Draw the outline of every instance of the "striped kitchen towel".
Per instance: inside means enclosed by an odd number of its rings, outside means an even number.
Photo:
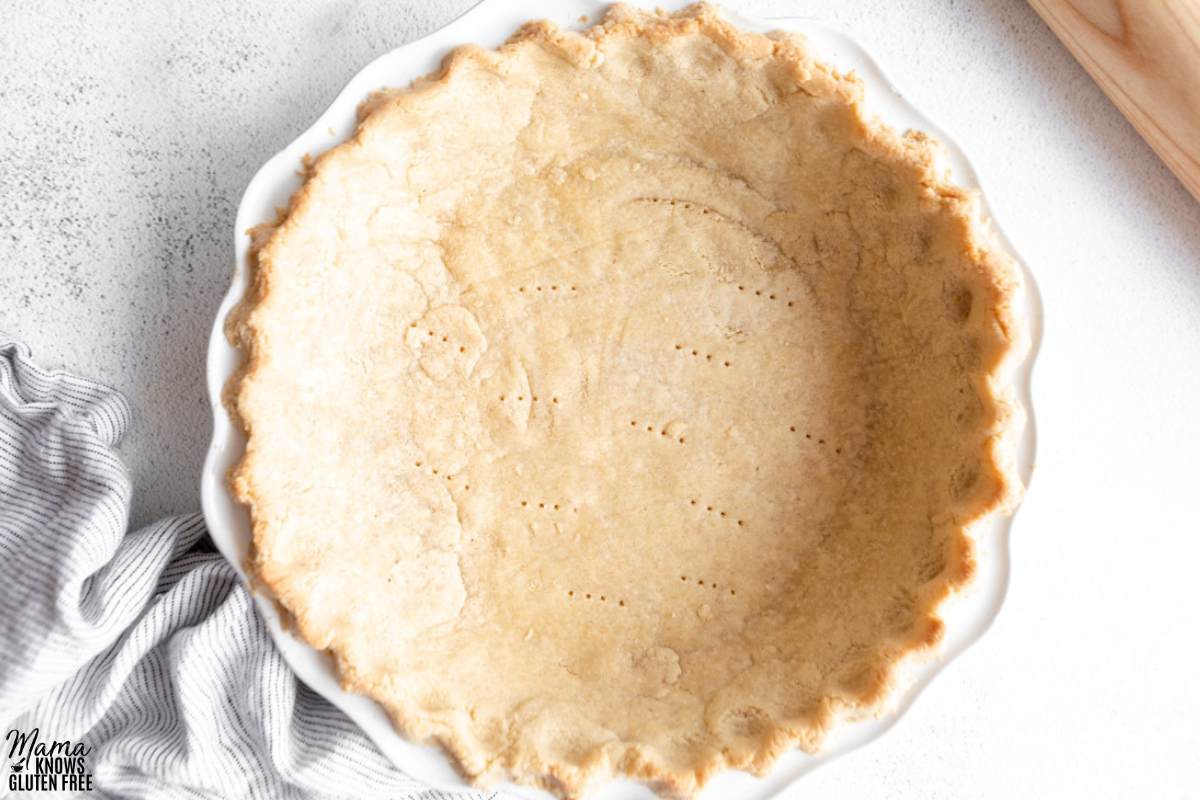
[[[202,542],[207,535],[200,514],[174,517],[128,533],[130,476],[113,450],[131,417],[122,395],[88,380],[34,366],[25,347],[0,334],[0,732],[5,735],[0,760],[0,796],[37,796],[52,789],[112,798],[450,798],[397,771],[346,716],[297,680],[275,648],[248,594],[229,565]]]

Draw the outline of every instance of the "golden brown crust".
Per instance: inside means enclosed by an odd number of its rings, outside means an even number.
[[[789,747],[816,750],[832,725],[877,711],[892,691],[898,664],[940,641],[939,605],[973,573],[971,526],[1014,505],[1021,489],[1012,463],[1019,420],[1007,374],[1025,340],[1015,303],[1019,274],[979,220],[975,195],[948,184],[933,142],[919,132],[899,135],[862,117],[860,84],[813,60],[797,37],[743,34],[702,4],[667,17],[618,6],[582,35],[531,22],[496,52],[463,46],[407,90],[378,92],[363,104],[355,137],[309,164],[307,181],[275,223],[255,230],[252,286],[228,331],[248,357],[229,394],[249,445],[230,482],[253,516],[252,572],[294,617],[301,637],[336,656],[343,685],[381,701],[406,736],[442,743],[472,780],[512,777],[572,797],[614,773],[644,780],[664,794],[687,796],[724,768],[763,772]],[[640,415],[621,404],[634,391],[662,420],[628,419],[651,439],[622,439],[598,425]],[[657,586],[659,561],[677,559],[680,586]],[[646,470],[622,482],[601,470],[643,463]],[[681,505],[638,517],[646,505],[679,496]],[[445,118],[474,105],[487,124]],[[828,434],[787,423],[796,415],[827,426]],[[571,358],[549,347],[559,337],[578,344]],[[643,545],[649,529],[667,544]],[[555,297],[533,308],[523,296]],[[636,306],[618,329],[607,323]],[[670,300],[645,305],[648,290]]]

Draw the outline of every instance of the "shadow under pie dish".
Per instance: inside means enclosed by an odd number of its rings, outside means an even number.
[[[862,117],[860,85],[815,61],[798,38],[741,33],[703,5],[663,17],[618,7],[582,34],[530,23],[499,51],[459,48],[436,74],[366,101],[355,137],[318,158],[281,219],[256,231],[252,285],[229,330],[249,361],[230,392],[249,439],[232,484],[253,517],[251,569],[313,645],[333,652],[343,684],[382,703],[405,736],[442,743],[470,779],[509,777],[570,796],[615,773],[649,781],[662,793],[688,795],[720,769],[764,770],[786,748],[816,749],[840,719],[870,713],[888,696],[896,663],[940,638],[937,605],[972,574],[970,526],[1016,503],[1010,434],[1018,416],[1001,368],[1025,339],[1012,303],[1021,275],[978,222],[974,196],[945,182],[933,143],[918,133],[899,135]]]

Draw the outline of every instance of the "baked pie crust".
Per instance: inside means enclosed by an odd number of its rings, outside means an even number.
[[[642,779],[667,795],[689,795],[720,769],[765,770],[787,748],[817,749],[833,724],[879,710],[902,659],[939,641],[938,604],[972,575],[971,525],[1014,504],[1020,488],[1011,463],[1018,416],[1006,375],[1025,334],[1013,306],[1020,275],[980,222],[974,194],[948,184],[933,142],[916,131],[899,135],[862,115],[860,82],[813,59],[800,37],[743,33],[700,4],[670,16],[619,6],[582,34],[532,22],[497,51],[460,47],[435,74],[365,101],[355,136],[308,164],[305,183],[276,222],[256,230],[252,289],[228,328],[249,359],[229,393],[249,440],[231,483],[253,518],[252,573],[293,617],[299,636],[334,655],[343,686],[381,702],[406,737],[441,743],[471,780],[517,779],[569,797],[614,774]]]

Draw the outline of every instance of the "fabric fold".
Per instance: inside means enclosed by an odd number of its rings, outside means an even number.
[[[297,680],[279,653],[233,568],[218,555],[195,547],[207,534],[200,513],[173,517],[127,533],[131,487],[129,475],[114,449],[132,418],[128,404],[117,391],[68,373],[38,368],[23,345],[0,334],[0,725],[4,731],[38,732],[41,741],[68,740],[85,744],[96,796],[120,798],[469,798],[483,794],[433,791],[396,769],[343,713]],[[8,743],[0,755],[0,779],[8,783]]]

